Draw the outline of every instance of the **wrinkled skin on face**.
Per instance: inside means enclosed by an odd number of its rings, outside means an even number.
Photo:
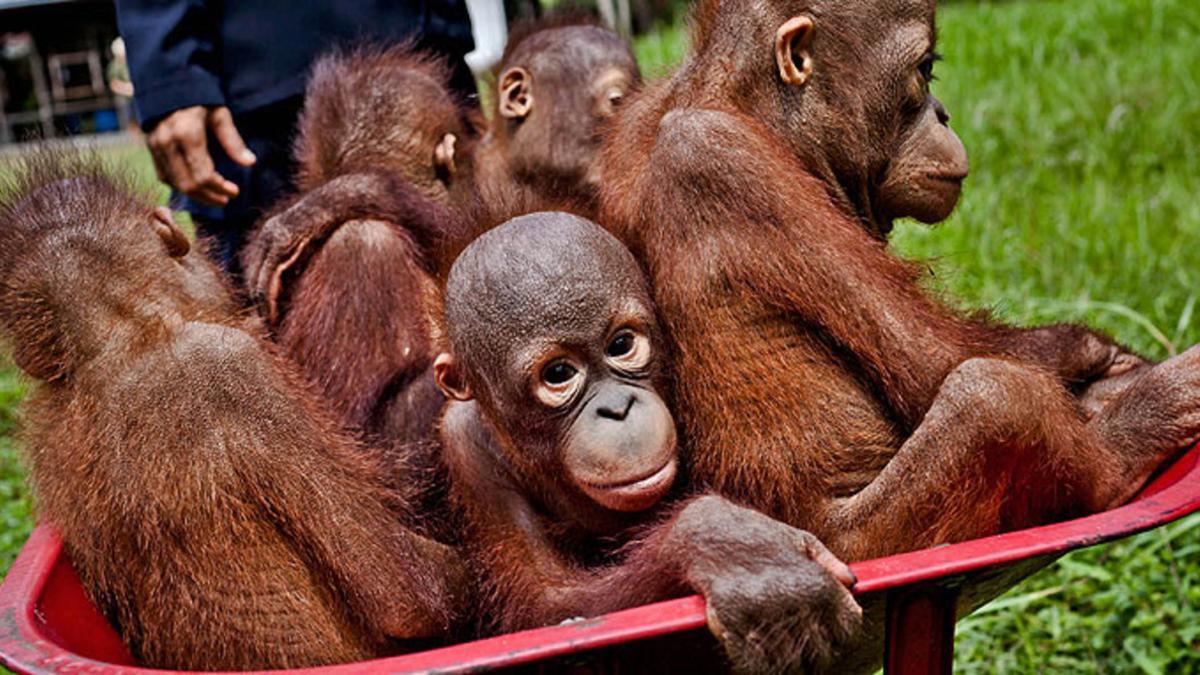
[[[705,596],[709,629],[723,648],[730,666],[738,673],[795,672],[826,661],[856,633],[862,614],[848,590],[855,576],[812,535],[711,494],[659,503],[674,479],[677,453],[674,422],[662,398],[661,341],[642,273],[627,250],[594,223],[563,213],[537,213],[506,222],[473,242],[456,261],[446,287],[445,318],[451,351],[435,361],[438,382],[452,401],[445,410],[440,429],[452,500],[466,529],[465,546],[482,578],[481,621],[499,632],[548,625],[576,616],[591,616],[695,592]]]
[[[895,219],[907,217],[934,224],[949,216],[957,202],[970,167],[965,148],[949,125],[950,115],[929,89],[937,56],[933,0],[876,0],[848,9],[827,0],[792,11],[782,6],[774,41],[779,86],[785,105],[778,122],[785,137],[793,139],[796,153],[835,189],[835,197],[877,236],[887,236]]]
[[[498,71],[496,104],[491,127],[479,155],[482,191],[495,202],[495,194],[515,191],[526,200],[533,200],[527,208],[533,210],[569,206],[573,211],[586,212],[594,201],[600,175],[595,161],[605,124],[640,81],[640,73],[630,47],[613,32],[597,25],[555,25],[553,18],[517,30]]]
[[[658,327],[645,282],[632,256],[615,238],[588,221],[563,213],[541,213],[521,217],[486,233],[465,249],[452,268],[446,287],[446,318],[452,354],[441,355],[435,365],[438,379],[449,396],[461,400],[477,399],[496,429],[503,430],[504,461],[525,480],[556,487],[569,502],[591,501],[594,507],[620,512],[644,510],[658,502],[672,485],[677,467],[674,421],[659,392],[663,388]]]

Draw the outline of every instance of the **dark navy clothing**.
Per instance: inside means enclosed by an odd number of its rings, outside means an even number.
[[[474,47],[464,0],[117,0],[118,21],[125,43],[137,110],[143,127],[148,130],[172,111],[197,105],[230,107],[239,133],[258,161],[248,169],[229,160],[211,133],[207,143],[218,173],[239,186],[239,195],[225,207],[206,206],[177,193],[172,196],[172,206],[191,213],[199,236],[207,239],[214,261],[236,277],[239,273],[236,256],[258,216],[292,188],[291,144],[310,65],[317,57],[335,47],[365,44],[394,44],[412,38],[419,47],[447,56],[453,71],[451,86],[466,97],[475,94],[474,80],[462,57]]]
[[[465,0],[117,0],[118,23],[125,43],[140,119],[147,130],[169,112],[194,105],[228,105],[235,116],[303,93],[308,67],[317,56],[334,46],[367,43],[393,44],[410,37],[421,37],[421,42],[458,60],[473,47]]]
[[[180,193],[172,192],[171,208],[190,213],[198,236],[205,239],[208,252],[213,261],[236,280],[240,279],[240,265],[236,257],[245,242],[246,235],[265,210],[288,194],[292,187],[293,166],[291,155],[291,137],[302,103],[302,97],[297,96],[239,116],[236,123],[244,141],[257,158],[255,165],[248,168],[237,164],[224,153],[218,141],[210,133],[207,144],[217,172],[239,186],[239,195],[225,207],[211,206],[197,202]]]

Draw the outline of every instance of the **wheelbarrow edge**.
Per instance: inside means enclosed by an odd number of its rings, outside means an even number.
[[[854,589],[855,595],[889,591],[1001,565],[1028,558],[1058,554],[1132,535],[1170,522],[1200,510],[1200,446],[1194,447],[1168,466],[1129,505],[1072,520],[939,547],[851,564],[859,580]],[[521,664],[691,630],[702,630],[706,627],[705,604],[700,596],[690,596],[543,628],[528,630],[401,656],[320,668],[283,670],[273,672],[345,675],[364,673],[468,673]],[[68,651],[55,642],[49,627],[39,613],[39,599],[62,554],[62,543],[50,525],[38,524],[0,588],[0,663],[17,672],[38,673],[85,672],[128,675],[169,672],[90,660]],[[112,634],[92,637],[101,642],[120,639]]]

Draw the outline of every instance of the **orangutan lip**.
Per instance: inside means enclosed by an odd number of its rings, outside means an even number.
[[[930,173],[925,176],[930,180],[959,185],[967,178],[967,174],[946,174]]]
[[[660,488],[663,484],[674,480],[676,469],[676,459],[672,459],[649,475],[634,479],[617,483],[601,484],[589,484],[588,487],[594,490],[617,494],[639,494]]]

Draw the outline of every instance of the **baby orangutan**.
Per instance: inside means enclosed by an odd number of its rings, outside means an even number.
[[[436,352],[428,328],[439,289],[434,276],[437,241],[451,234],[456,222],[447,205],[470,192],[470,150],[475,134],[473,113],[449,91],[450,71],[445,61],[402,44],[388,49],[363,48],[327,54],[314,63],[294,148],[299,196],[262,223],[242,255],[248,292],[258,299],[278,344],[316,386],[347,428],[400,443],[428,438],[443,402],[429,370]]]
[[[297,373],[267,347],[254,321],[242,316],[212,265],[194,250],[165,209],[156,209],[100,170],[81,162],[41,158],[0,199],[0,327],[21,370],[42,381],[26,404],[25,448],[39,516],[55,526],[90,598],[118,630],[134,657],[146,666],[173,669],[243,670],[313,666],[375,657],[401,649],[399,638],[445,638],[454,616],[465,571],[453,550],[416,535],[401,524],[416,522],[404,496],[387,490],[374,453],[344,437]]]
[[[537,213],[514,219],[486,233],[466,248],[452,267],[445,292],[445,320],[451,352],[435,360],[437,382],[450,399],[440,427],[454,502],[466,521],[468,546],[494,606],[481,608],[495,630],[530,628],[697,592],[707,598],[709,626],[739,671],[790,670],[823,662],[855,633],[862,613],[847,589],[854,575],[813,536],[715,496],[700,496],[663,504],[674,483],[679,457],[674,419],[662,397],[665,381],[659,332],[644,277],[628,250],[591,221],[563,213]]]
[[[584,16],[569,13],[553,15],[514,27],[498,70],[496,97],[488,132],[475,151],[477,191],[493,213],[517,214],[553,208],[564,208],[589,217],[598,209],[599,172],[598,157],[604,128],[621,103],[642,81],[631,47],[615,33]]]

